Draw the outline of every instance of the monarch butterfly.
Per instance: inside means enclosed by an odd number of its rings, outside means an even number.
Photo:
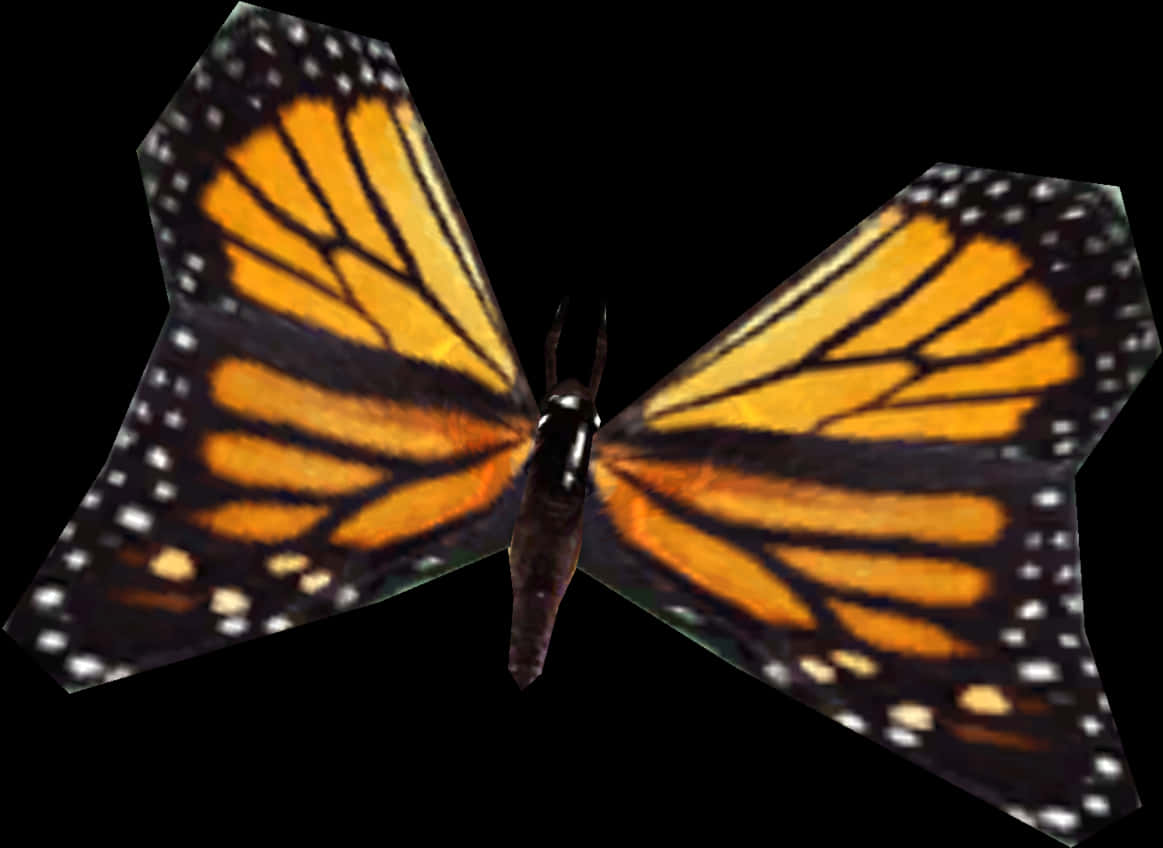
[[[1019,697],[997,682],[995,656],[966,653],[987,641],[1018,576],[998,574],[990,559],[1028,544],[1019,528],[1052,546],[1071,532],[1069,510],[1054,505],[1054,482],[1068,489],[1069,472],[1050,468],[1063,442],[1080,452],[1102,428],[1087,418],[1110,340],[1115,374],[1144,367],[1154,354],[1143,301],[1113,302],[1110,292],[1138,294],[1138,268],[1109,279],[1107,296],[1092,295],[1090,285],[1071,298],[1066,284],[1050,283],[1054,251],[1026,244],[1033,222],[1054,218],[1063,248],[1088,268],[1085,239],[1096,221],[1118,221],[1101,193],[1084,187],[943,167],[926,176],[698,355],[677,377],[606,426],[595,445],[594,489],[579,566],[702,639],[717,651],[851,726],[895,743],[913,758],[1050,829],[1081,834],[1102,818],[1073,785],[1068,797],[1028,795],[1019,755],[1037,772],[1063,764],[1080,775],[1071,745],[1088,757],[1097,743],[1075,731],[1043,752],[1036,731],[1063,732],[1057,717],[1064,707],[1045,697],[1040,703],[1019,704]],[[213,153],[229,152],[225,163],[183,140],[180,124],[197,110],[170,112],[142,151],[174,313],[101,484],[13,616],[9,631],[63,680],[74,686],[135,669],[109,659],[139,659],[138,669],[394,591],[504,545],[521,483],[517,415],[533,411],[465,232],[416,122],[411,132],[395,63],[381,45],[361,42],[360,60],[345,34],[251,11],[236,18],[217,55],[204,61],[213,98],[195,134],[221,121]],[[885,340],[862,334],[855,312],[896,343],[908,333],[888,323],[945,281],[972,247],[951,240],[976,231],[1017,265],[1026,255],[1037,273],[982,283],[963,329],[994,309],[1001,317],[1057,319],[1072,326],[1079,316],[1096,316],[1069,339],[1086,357],[1084,376],[1061,377],[1023,409],[1021,396],[988,401],[983,417],[944,419],[944,426],[969,428],[907,449],[894,438],[861,438],[830,419],[821,435],[801,399],[824,399],[831,393],[788,386],[767,372],[750,374],[773,414],[738,418],[731,408],[746,398],[736,381],[757,361],[747,353],[755,344],[784,344],[765,319],[797,320],[817,296],[883,256],[896,239],[920,242],[935,254],[899,282],[899,301],[836,313],[834,331],[821,338],[865,368],[859,382],[908,363],[876,360]],[[424,201],[435,209],[454,264],[446,279],[454,295],[425,301],[445,325],[475,323],[456,359],[426,356],[423,341],[401,362],[395,324],[338,316],[291,297],[263,274],[288,263],[269,262],[270,234],[256,229],[272,216],[286,231],[294,223],[270,208],[317,214],[294,232],[310,245],[312,233],[359,230],[359,238],[378,243],[310,274],[311,251],[292,257],[298,275],[345,279],[368,262],[385,278],[398,268],[379,254],[393,251],[403,266],[425,237],[389,227],[395,192],[379,192],[388,209],[373,208],[370,222],[328,192],[342,190],[293,178],[326,169],[310,164],[307,139],[316,123],[302,98],[319,92],[343,104],[361,103],[364,61],[383,107],[352,110],[353,120],[392,121]],[[438,524],[454,535],[406,537],[404,547],[376,535],[392,527],[408,535],[431,517],[369,523],[338,518],[353,491],[367,510],[405,486],[431,484],[432,498],[450,488],[446,480],[485,480],[507,484],[473,506],[490,509],[480,523],[460,520],[479,508]],[[350,422],[369,412],[390,427],[416,422],[406,439],[428,453],[369,463],[376,434]],[[472,449],[440,454],[440,440],[422,441],[452,415],[435,420],[424,411],[454,395],[455,432],[483,440]],[[996,362],[1022,354],[1027,334],[1042,333],[1033,345],[1061,340],[1058,323],[1035,327],[1017,321]],[[247,165],[253,155],[265,168],[282,149],[292,176],[265,189]],[[405,551],[409,572],[350,550],[370,546]],[[956,529],[917,523],[918,511],[955,510],[965,517]],[[303,555],[302,533],[322,531],[342,550]],[[1124,780],[1101,791],[1110,809],[1122,811],[1134,803]],[[362,136],[349,126],[324,152],[358,153]],[[243,56],[240,86],[265,86],[257,108],[227,81]],[[791,526],[766,527],[757,504],[779,503]],[[248,198],[264,197],[232,228],[214,210],[235,210]],[[367,162],[375,157],[351,155],[360,188],[377,184]],[[116,638],[118,645],[81,651],[59,640]],[[1027,218],[1006,221],[1006,197],[1046,192],[1016,205]],[[163,637],[171,654],[138,657],[139,644]],[[702,402],[688,393],[708,383],[727,403]],[[197,71],[178,98],[203,103]],[[937,599],[887,591],[901,584],[939,593]],[[1045,690],[1037,680],[1017,681],[1035,703]],[[1110,260],[1111,251],[1128,251],[1128,240],[1094,253],[1093,263]],[[704,553],[708,571],[667,547]],[[1105,718],[1099,736],[1118,758],[1117,743]],[[286,410],[302,402],[325,410],[306,417]],[[1094,684],[1067,674],[1069,684],[1098,697]],[[920,608],[924,622],[884,618]],[[919,656],[917,649],[940,645],[948,656]],[[267,503],[247,508],[243,497],[262,492]],[[845,376],[835,361],[819,365],[828,376]],[[957,339],[955,331],[932,327],[936,340]],[[965,217],[979,196],[983,222]],[[277,111],[286,127],[262,134]],[[801,365],[783,379],[813,378]],[[467,303],[455,294],[455,286],[471,285]],[[779,415],[791,409],[799,416],[792,425]],[[300,72],[286,56],[305,56]],[[1116,314],[1121,307],[1143,307],[1137,314]],[[987,578],[1002,582],[983,596]]]

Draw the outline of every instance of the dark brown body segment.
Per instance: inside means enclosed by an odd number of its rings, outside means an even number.
[[[560,602],[573,575],[582,545],[582,520],[590,446],[597,424],[592,400],[586,387],[572,379],[555,386],[544,404],[525,489],[508,551],[513,589],[513,613],[508,670],[523,689],[541,673]]]

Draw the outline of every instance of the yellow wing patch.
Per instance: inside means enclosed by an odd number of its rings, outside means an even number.
[[[400,485],[343,520],[329,537],[331,543],[343,547],[366,549],[386,547],[454,522],[487,508],[497,501],[524,464],[532,444],[532,440],[525,440],[459,471]],[[291,541],[308,532],[333,510],[326,504],[291,505],[276,501],[238,500],[193,513],[190,521],[217,535],[238,540],[270,544]],[[293,565],[305,568],[306,562],[284,557],[270,566],[283,572],[294,570]],[[257,456],[269,453],[270,447],[259,446]],[[236,443],[230,449],[241,451],[243,447]],[[293,483],[300,485],[303,480],[296,478]]]
[[[860,641],[884,651],[930,659],[973,655],[977,648],[938,624],[904,613],[876,609],[828,595],[830,590],[898,601],[922,607],[969,608],[982,601],[992,590],[990,574],[954,557],[921,556],[791,544],[770,544],[766,549],[774,564],[735,544],[700,529],[671,512],[653,493],[718,521],[777,532],[799,531],[833,536],[839,544],[852,546],[856,538],[893,539],[971,547],[996,543],[1007,524],[1003,505],[988,497],[962,493],[861,492],[804,481],[747,473],[706,462],[660,460],[636,457],[627,449],[599,444],[591,467],[603,510],[624,540],[707,592],[757,618],[777,626],[813,629],[819,625],[808,602],[774,571],[779,563],[815,581],[839,624]],[[846,664],[874,674],[867,664],[845,658]]]
[[[203,458],[205,463],[218,477],[250,487],[280,489],[304,493],[339,494],[362,489],[382,481],[389,476],[387,471],[356,462],[340,460],[321,452],[308,450],[273,440],[242,433],[219,433],[211,433],[203,442]]]
[[[1005,528],[1006,516],[1003,506],[989,497],[965,493],[866,492],[794,479],[747,473],[706,462],[690,461],[666,461],[619,456],[600,446],[595,456],[596,466],[632,476],[653,490],[722,521],[780,531],[797,531],[882,538],[899,538],[956,545],[982,545],[998,540]],[[935,512],[946,519],[938,522],[931,520]]]
[[[839,551],[788,545],[771,545],[770,550],[789,565],[820,582],[843,589],[853,589],[870,594],[899,599],[930,606],[971,606],[987,594],[990,584],[989,576],[981,570],[957,560],[863,552]]]
[[[325,238],[334,238],[338,235],[319,202],[302,179],[287,147],[274,128],[257,130],[246,142],[229,152],[228,156],[275,206],[289,213],[316,235]],[[234,223],[236,232],[254,237],[255,242],[273,247],[279,246],[283,238],[290,240],[290,233],[278,225],[274,218],[262,211],[258,205],[226,171],[216,181],[216,191],[228,195],[215,198],[209,192],[203,199],[203,209],[215,208],[220,215],[229,216]],[[255,226],[255,216],[262,218],[259,231],[248,229]],[[306,253],[311,250],[302,240]],[[318,256],[310,256],[313,262]]]
[[[941,627],[931,622],[896,613],[870,608],[854,603],[833,599],[828,599],[828,604],[844,626],[855,636],[863,641],[880,649],[898,654],[930,659],[944,659],[974,655],[978,651],[970,644],[957,638]]]
[[[1000,438],[1017,432],[1025,415],[1037,405],[1037,398],[1018,398],[1005,400],[958,403],[955,407],[932,404],[873,410],[852,415],[834,421],[821,429],[824,435],[856,439],[910,439],[920,441],[935,439],[966,441],[987,438]]]
[[[513,389],[518,365],[499,327],[501,322],[469,237],[429,153],[421,123],[406,101],[392,106],[379,99],[366,98],[342,115],[329,99],[302,97],[280,110],[281,130],[261,129],[226,154],[231,166],[220,169],[200,197],[202,211],[223,230],[232,286],[246,298],[301,323],[367,347],[389,349],[410,359],[459,371],[500,395]]]
[[[774,420],[784,430],[811,432],[836,411],[836,397],[842,397],[853,407],[872,401],[885,392],[908,381],[917,371],[912,365],[902,362],[889,362],[857,365],[798,373],[783,379],[768,382],[748,391],[728,396],[717,402],[683,408],[650,421],[659,430],[688,429],[729,425],[751,429],[766,429]]]
[[[240,293],[264,304],[267,308],[356,343],[375,348],[387,348],[387,336],[367,319],[354,312],[338,297],[270,263],[235,245],[226,245],[225,253],[233,264],[233,282]]]
[[[460,372],[496,394],[512,392],[519,373],[475,249],[428,144],[422,123],[406,100],[364,97],[345,109],[328,98],[306,96],[279,108],[277,125],[260,127],[225,153],[225,161],[198,196],[202,212],[221,229],[230,283],[240,296],[282,316],[355,344]],[[200,444],[200,461],[216,478],[251,491],[246,496],[191,513],[188,519],[218,536],[273,545],[300,538],[333,513],[331,498],[377,492],[372,502],[339,521],[329,535],[333,544],[368,549],[392,544],[484,509],[494,503],[523,465],[530,442],[527,422],[484,419],[450,405],[427,406],[403,400],[344,393],[294,377],[258,360],[225,356],[208,373],[211,400],[244,422],[290,430],[314,439],[412,463],[477,461],[457,472],[395,484],[393,473],[374,460],[344,459],[276,437],[238,431],[208,432]],[[290,493],[306,502],[291,503],[270,496],[272,492]]]
[[[405,263],[396,247],[385,233],[366,194],[361,186],[353,163],[345,153],[341,122],[333,104],[327,100],[302,99],[284,108],[279,114],[289,136],[334,212],[351,238],[398,272],[404,272]],[[413,182],[402,174],[400,184],[407,185]]]
[[[641,410],[649,428],[664,432],[697,428],[728,427],[770,432],[826,435],[858,440],[984,440],[1014,435],[1045,389],[1066,383],[1082,374],[1082,364],[1066,333],[1067,318],[1038,280],[1026,278],[1032,263],[1013,245],[981,234],[958,246],[945,222],[922,213],[909,218],[891,206],[790,286],[779,289],[753,316],[693,360],[689,369],[648,397]]]
[[[978,236],[956,255],[949,264],[926,285],[883,319],[829,353],[829,359],[878,354],[900,348],[930,333],[999,287],[1023,273],[1029,268],[1029,262],[1011,245],[984,237]],[[989,347],[980,343],[963,346],[963,351],[968,352]],[[1012,309],[1004,308],[1003,315],[1011,315]],[[1036,324],[1041,316],[1036,314],[1031,316]]]
[[[1060,335],[984,364],[963,365],[946,369],[920,380],[897,392],[896,399],[904,401],[946,396],[957,397],[993,393],[1038,390],[1070,380],[1080,371],[1080,364],[1069,343]]]
[[[523,427],[518,421],[507,427],[454,408],[438,408],[338,392],[292,377],[268,365],[252,360],[229,358],[218,363],[210,373],[211,395],[218,405],[242,417],[268,424],[290,426],[310,435],[371,450],[395,458],[432,462],[489,450],[515,440]]]
[[[532,442],[525,442],[458,472],[401,486],[365,507],[338,527],[331,536],[332,542],[342,546],[366,549],[388,546],[406,538],[418,536],[484,508],[498,499],[525,461]]]
[[[307,532],[330,512],[326,506],[312,505],[288,505],[280,502],[232,501],[216,507],[193,513],[190,518],[192,522],[218,536],[248,542],[273,543],[295,538]]]
[[[484,280],[475,258],[475,251],[445,191],[430,157],[423,128],[413,109],[406,103],[400,103],[393,110],[403,136],[397,131],[386,104],[377,100],[365,100],[351,112],[349,124],[355,144],[366,164],[369,178],[379,195],[391,202],[395,220],[418,265],[422,276],[445,306],[474,339],[479,339],[487,350],[506,350],[489,316],[480,307],[484,297]],[[506,356],[501,363],[505,376],[512,380],[516,369],[515,361]],[[444,236],[441,225],[449,232],[452,244]]]
[[[1065,324],[1068,317],[1059,310],[1040,283],[1028,282],[1016,288],[963,323],[939,336],[921,350],[928,357],[941,358],[972,355],[980,351],[998,348],[1017,343]]]
[[[230,258],[236,262],[242,257],[254,257],[259,253],[285,266],[332,295],[341,295],[342,286],[323,256],[308,236],[297,234],[283,226],[272,213],[263,208],[232,172],[224,170],[205,190],[202,197],[202,209],[239,243],[248,247],[237,249]],[[329,226],[325,218],[321,222],[317,220],[313,198],[299,182],[299,190],[293,198],[296,202],[313,204],[299,207],[299,214],[306,213],[306,226]],[[234,284],[246,294],[259,299],[259,293],[273,288],[270,284],[263,286],[250,279],[253,272],[235,270]],[[276,159],[276,175],[284,180],[282,159]],[[252,175],[257,179],[271,176],[256,168]],[[334,232],[324,232],[323,237],[334,238]],[[270,145],[264,144],[261,149],[267,150]]]
[[[149,560],[148,567],[151,573],[163,579],[175,582],[183,582],[191,580],[196,576],[197,572],[193,559],[189,553],[183,550],[171,547],[165,547]]]
[[[472,464],[460,470],[399,484],[341,521],[329,537],[333,545],[368,549],[394,544],[485,509],[496,501],[523,467],[532,444],[531,423],[521,420],[496,422],[447,405],[438,407],[339,392],[293,377],[259,361],[230,357],[219,360],[209,373],[211,399],[220,407],[247,421],[284,428],[324,441],[372,452],[386,459],[423,463],[464,460]],[[249,496],[190,513],[188,520],[218,536],[249,542],[272,544],[292,541],[309,532],[334,511],[326,498],[369,493],[393,482],[393,472],[371,461],[344,459],[276,437],[260,436],[239,430],[207,432],[200,444],[200,460],[215,477],[248,489],[288,492],[315,502],[290,504],[273,498]],[[299,561],[289,554],[274,561],[283,572]]]
[[[763,332],[746,338],[735,347],[687,377],[653,394],[646,403],[644,414],[648,419],[661,418],[654,426],[664,427],[665,412],[669,409],[762,377],[797,363],[807,352],[849,323],[853,315],[859,315],[897,294],[952,247],[953,241],[946,225],[933,219],[917,218],[891,234],[862,261],[852,266],[829,285],[827,297],[814,297],[779,318]]]
[[[743,609],[769,624],[814,629],[815,620],[809,607],[797,597],[785,583],[766,569],[760,561],[740,548],[706,533],[667,514],[652,502],[639,488],[619,479],[601,462],[596,462],[591,469],[617,529],[638,547],[646,551],[705,590]]]
[[[800,299],[833,274],[856,259],[860,254],[903,222],[905,216],[898,210],[890,208],[859,227],[851,238],[843,242],[837,250],[815,265],[801,278],[781,287],[774,295],[738,326],[712,342],[695,360],[695,364],[706,363],[757,331],[781,312],[792,307]]]

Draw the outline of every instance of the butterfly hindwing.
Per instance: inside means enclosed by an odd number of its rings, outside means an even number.
[[[536,411],[472,242],[386,45],[247,6],[230,19],[139,150],[172,310],[106,465],[5,627],[61,684],[77,689],[378,600],[503,548],[508,542]]]
[[[1124,217],[1106,188],[939,165],[775,292],[597,434],[591,470],[594,487],[580,567],[739,666],[823,712],[1064,840],[1075,840],[1138,805],[1083,630],[1072,474],[1157,354],[1157,340]]]

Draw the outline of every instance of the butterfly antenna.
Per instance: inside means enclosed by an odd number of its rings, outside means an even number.
[[[568,308],[569,298],[565,296],[560,303],[555,314],[551,327],[547,335],[545,345],[546,392],[548,393],[557,383],[557,368],[556,356],[558,344],[561,335],[564,319]]]
[[[607,336],[607,307],[606,302],[603,298],[601,309],[601,315],[595,347],[595,351],[590,380],[590,391],[591,397],[596,399],[598,389],[606,361],[608,345]]]

